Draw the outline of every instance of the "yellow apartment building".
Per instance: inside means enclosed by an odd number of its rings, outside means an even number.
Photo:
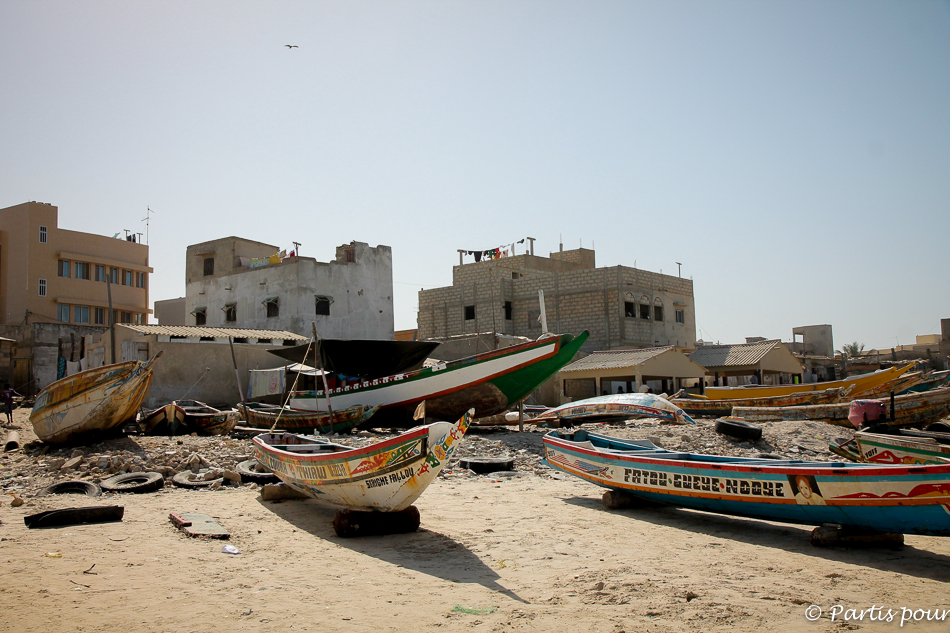
[[[154,271],[148,264],[148,246],[131,241],[58,228],[58,207],[46,203],[29,202],[0,209],[0,325],[21,326],[34,323],[54,323],[106,327],[113,323],[145,324],[150,310],[148,296],[149,275]],[[112,316],[108,313],[111,290]]]

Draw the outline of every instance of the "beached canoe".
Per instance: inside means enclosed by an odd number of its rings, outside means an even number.
[[[408,508],[437,476],[453,453],[471,423],[472,415],[469,411],[455,423],[439,422],[417,427],[390,439],[361,448],[354,448],[333,443],[326,439],[286,433],[265,433],[252,438],[258,460],[271,470],[286,484],[312,497],[321,504],[336,508],[364,511],[397,512]]]
[[[892,392],[896,395],[902,394],[919,385],[929,378],[930,372],[922,372],[917,371],[906,373],[899,377],[889,381],[879,386],[861,391],[853,391],[849,394],[851,399],[871,399],[889,396]]]
[[[835,388],[821,391],[810,391],[778,396],[721,400],[686,396],[670,398],[670,402],[679,407],[691,416],[714,417],[730,416],[734,406],[776,407],[808,405],[840,402],[848,392],[848,388]]]
[[[901,367],[894,367],[870,373],[850,377],[840,380],[824,382],[781,385],[751,385],[739,387],[726,387],[706,386],[705,395],[711,399],[732,399],[754,397],[764,397],[784,395],[806,391],[817,391],[835,388],[845,388],[852,387],[852,393],[865,391],[881,385],[902,375],[914,367],[914,362]]]
[[[867,431],[858,431],[851,440],[837,442],[828,447],[835,453],[848,456],[856,461],[879,464],[919,465],[924,464],[950,464],[950,433],[932,432],[889,428],[884,425],[878,425]]]
[[[232,430],[239,420],[239,412],[235,409],[218,409],[204,403],[192,400],[177,400],[172,404],[181,409],[184,415],[184,421],[181,432],[188,433],[194,432],[200,435],[226,435]]]
[[[332,417],[329,412],[293,409],[287,406],[273,405],[257,403],[242,403],[239,408],[248,427],[264,429],[278,428],[293,432],[313,432],[323,434],[344,433],[368,421],[379,410],[379,405],[372,406],[364,405],[333,412]]]
[[[143,433],[150,435],[174,435],[182,432],[184,423],[184,410],[172,403],[148,410],[144,409],[139,414],[139,425]]]
[[[577,423],[606,418],[627,418],[644,417],[657,418],[678,424],[696,424],[682,409],[661,396],[647,393],[627,393],[625,394],[610,394],[577,401],[547,410],[531,421],[536,424],[542,424],[548,421],[555,421]]]
[[[160,352],[147,361],[133,361],[105,366],[80,372],[57,381],[41,390],[35,401],[30,420],[38,439],[48,443],[58,443],[71,441],[107,432],[134,418],[143,401],[151,381],[153,364],[161,356]]]
[[[459,360],[441,363],[418,370],[368,380],[328,391],[333,411],[364,405],[380,405],[380,410],[365,424],[376,426],[405,427],[414,425],[413,414],[420,403],[426,401],[426,417],[438,419],[457,419],[470,408],[475,408],[477,417],[485,417],[503,412],[531,393],[571,360],[589,336],[587,330],[576,337],[569,334],[543,336],[535,341],[482,353]],[[291,397],[290,406],[295,409],[327,411],[326,396],[323,391],[297,392]]]
[[[905,533],[950,536],[950,465],[914,466],[885,466],[874,464],[759,459],[685,453],[661,449],[646,440],[623,440],[580,430],[570,435],[552,431],[543,438],[546,462],[552,467],[606,488],[647,500],[712,512],[811,525],[830,523],[887,533]]]
[[[733,416],[756,422],[799,420],[823,421],[841,426],[854,427],[848,419],[850,408],[850,402],[832,404],[769,408],[763,407],[734,407],[732,412]],[[888,423],[895,426],[922,426],[942,419],[950,414],[950,387],[943,387],[922,393],[910,393],[894,397],[894,420]],[[889,412],[890,398],[876,398],[885,404]]]

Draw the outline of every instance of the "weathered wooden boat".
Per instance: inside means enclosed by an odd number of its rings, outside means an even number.
[[[183,428],[185,416],[184,410],[173,403],[171,403],[149,410],[142,409],[139,415],[139,425],[143,433],[150,435],[174,435],[180,433]]]
[[[734,407],[732,412],[733,416],[756,422],[799,420],[823,421],[841,426],[854,427],[848,419],[850,402],[832,404],[769,408],[761,407]],[[926,392],[901,395],[894,398],[894,420],[888,423],[895,426],[922,426],[942,419],[950,414],[950,387],[944,387]],[[876,398],[888,407],[890,406],[890,398]]]
[[[691,416],[717,417],[730,416],[734,406],[779,407],[830,403],[842,401],[849,388],[835,388],[821,391],[809,391],[786,395],[757,398],[727,399],[727,400],[700,398],[689,396],[673,397],[670,401]]]
[[[921,393],[945,386],[950,382],[950,369],[938,372],[933,372],[925,379],[918,384],[906,389],[903,393],[908,393],[912,392]]]
[[[181,409],[184,415],[184,422],[181,428],[184,433],[194,432],[200,435],[226,435],[232,430],[239,420],[239,412],[235,409],[218,409],[204,403],[192,400],[177,400],[172,404]]]
[[[80,372],[57,381],[42,389],[35,400],[30,419],[37,437],[46,443],[61,443],[111,431],[130,419],[134,419],[150,385],[154,363],[161,356],[160,352],[147,361],[133,361],[105,366]]]
[[[876,387],[862,391],[850,393],[852,399],[874,399],[888,396],[892,392],[896,395],[904,393],[916,386],[924,382],[929,376],[929,372],[916,372],[909,372],[901,376]]]
[[[843,388],[852,387],[852,393],[861,392],[879,386],[904,374],[913,367],[913,363],[900,367],[894,367],[866,374],[858,375],[835,381],[782,385],[750,385],[739,387],[726,387],[706,386],[705,395],[711,399],[732,399],[752,397],[764,397],[784,395],[806,391],[817,391],[835,388]]]
[[[569,334],[544,336],[535,341],[478,354],[474,356],[412,371],[362,381],[356,384],[329,390],[329,400],[334,411],[362,405],[379,405],[380,409],[367,425],[405,427],[414,424],[412,416],[418,404],[425,400],[427,417],[439,419],[456,419],[472,407],[480,418],[502,412],[528,395],[571,360],[588,336],[587,330],[575,337]],[[295,409],[328,411],[324,391],[294,392],[289,405]]]
[[[907,429],[897,429],[883,425],[877,425],[866,431],[858,431],[852,439],[833,443],[829,448],[839,455],[844,455],[856,461],[879,464],[918,465],[923,464],[950,464],[950,433],[919,431]]]
[[[695,424],[688,414],[679,407],[661,396],[647,393],[630,393],[628,394],[610,394],[577,401],[549,409],[531,421],[537,424],[553,421],[576,423],[606,418],[652,417],[678,424]]]
[[[438,422],[413,428],[393,438],[361,448],[354,448],[333,443],[326,439],[286,433],[265,433],[252,439],[259,461],[269,468],[286,484],[312,497],[321,504],[336,508],[365,511],[398,512],[409,507],[441,471],[470,425],[472,416],[470,411],[454,423]]]
[[[623,440],[580,430],[570,435],[552,431],[543,438],[546,462],[552,467],[606,488],[646,500],[719,513],[812,525],[829,523],[886,533],[906,533],[950,536],[950,465],[908,466],[759,459],[685,453],[661,449],[646,440]]]
[[[366,405],[335,411],[333,413],[308,410],[299,410],[284,406],[259,403],[242,403],[239,408],[248,427],[266,429],[277,428],[296,433],[304,432],[325,434],[346,432],[368,421],[379,410],[379,405],[370,406]]]

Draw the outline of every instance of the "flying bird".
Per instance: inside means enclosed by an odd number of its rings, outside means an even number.
[[[286,45],[284,46],[290,49],[299,47],[296,45],[291,45],[287,44],[289,45]]]

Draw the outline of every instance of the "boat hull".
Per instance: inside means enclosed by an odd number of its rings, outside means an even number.
[[[632,417],[651,417],[679,424],[696,423],[679,407],[662,397],[654,394],[630,393],[599,396],[567,404],[548,410],[533,420],[537,425],[549,420],[555,420],[572,422],[605,418]]]
[[[833,388],[845,388],[852,387],[852,393],[867,391],[899,377],[909,370],[914,364],[909,364],[902,367],[894,367],[872,373],[836,381],[782,385],[751,386],[737,387],[724,387],[706,386],[705,395],[711,399],[736,399],[754,397],[766,397],[788,395],[798,392],[826,390]]]
[[[927,441],[923,438],[904,437],[873,433],[857,432],[855,437],[861,461],[869,463],[884,464],[916,465],[925,464],[945,464],[950,462],[950,445]]]
[[[704,417],[721,417],[731,415],[734,406],[776,407],[823,404],[837,402],[843,398],[846,390],[841,388],[833,388],[820,391],[802,392],[787,395],[756,398],[730,399],[722,400],[682,397],[669,400],[674,404],[690,415]]]
[[[240,406],[246,425],[252,428],[264,429],[279,428],[292,432],[311,431],[323,434],[338,433],[343,433],[368,421],[378,410],[380,406],[360,406],[333,412],[332,418],[328,412],[306,411],[295,410],[287,408],[282,411],[278,407],[273,410],[255,408],[246,404]]]
[[[623,491],[646,500],[719,513],[811,525],[832,523],[877,531],[950,536],[950,465],[909,467],[827,462],[802,462],[748,459],[678,453],[614,438],[580,431],[565,437],[553,432],[544,437],[545,460],[552,467],[609,489]]]
[[[471,423],[471,414],[467,413],[455,423],[439,422],[412,429],[394,438],[360,449],[352,449],[288,433],[268,433],[255,436],[253,443],[258,459],[269,468],[286,484],[312,497],[318,502],[329,507],[365,511],[398,512],[410,506],[437,476],[453,453]],[[301,452],[310,448],[310,453]]]
[[[134,361],[106,366],[78,373],[50,384],[38,394],[30,419],[37,437],[46,443],[60,443],[74,441],[111,431],[125,422],[134,418],[146,395],[152,378],[152,367],[159,354],[144,362]]]
[[[335,411],[362,405],[379,405],[380,409],[369,423],[375,426],[413,426],[412,416],[419,402],[426,401],[426,417],[441,419],[456,419],[473,407],[477,416],[484,417],[502,412],[528,395],[571,360],[588,336],[586,331],[576,337],[568,334],[543,338],[532,342],[501,349],[411,372],[392,376],[330,391],[330,401]],[[327,411],[324,392],[298,393],[290,401],[290,406],[295,409]]]

